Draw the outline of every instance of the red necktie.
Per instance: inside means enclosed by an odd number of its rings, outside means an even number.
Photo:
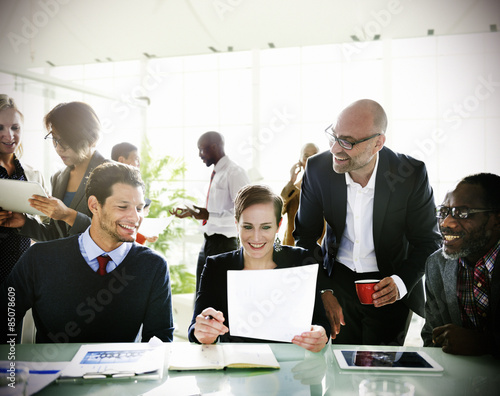
[[[106,268],[107,264],[111,259],[109,256],[98,256],[97,258],[99,265],[99,269],[97,270],[98,274],[102,276],[107,274]]]
[[[211,175],[209,186],[208,193],[207,191],[207,196],[205,208],[209,207],[208,206],[209,195],[212,182],[216,172],[214,170]],[[206,225],[207,221],[208,220],[203,220],[202,225]]]

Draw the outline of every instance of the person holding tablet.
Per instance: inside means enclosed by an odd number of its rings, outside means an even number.
[[[23,115],[12,98],[4,94],[0,94],[0,179],[7,179],[38,182],[44,187],[44,180],[41,173],[27,164],[19,160],[22,154],[22,146],[21,142],[22,134],[22,127],[24,119]],[[30,238],[19,235],[14,229],[1,226],[3,222],[9,216],[9,212],[0,209],[0,285],[8,275],[21,255],[28,249],[31,243]]]
[[[204,344],[211,344],[218,340],[222,342],[263,342],[263,340],[232,336],[229,334],[230,320],[228,313],[227,284],[227,270],[271,270],[277,268],[297,267],[306,264],[311,264],[311,260],[306,250],[274,243],[281,222],[282,198],[274,193],[265,185],[247,185],[239,190],[235,199],[235,212],[236,226],[242,247],[234,251],[208,257],[201,276],[200,287],[197,294],[192,322],[188,331],[189,341]],[[295,336],[291,342],[311,351],[319,352],[329,340],[330,327],[323,308],[321,298],[317,289],[311,330]]]
[[[55,173],[51,178],[52,190],[52,196],[46,197],[35,195],[30,201],[31,206],[50,217],[50,222],[43,223],[33,216],[19,213],[11,213],[9,218],[5,219],[2,225],[6,227],[16,227],[21,235],[27,236],[37,241],[44,241],[56,239],[78,234],[86,230],[91,223],[90,214],[85,196],[85,185],[89,175],[94,168],[107,161],[96,149],[96,145],[100,137],[100,122],[95,112],[88,104],[81,102],[60,103],[44,117],[45,128],[49,131],[44,140],[51,140],[55,150],[67,168]]]

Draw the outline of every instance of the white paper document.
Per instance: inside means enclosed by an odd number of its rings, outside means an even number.
[[[31,396],[47,386],[60,376],[60,371],[67,366],[68,362],[39,362],[17,361],[14,364],[18,366],[26,366],[29,370],[29,374],[26,395]],[[0,370],[5,372],[7,368],[11,367],[12,361],[0,361]]]
[[[314,307],[316,292],[316,282],[318,270],[318,264],[297,267],[269,270],[250,270],[228,271],[227,275],[228,291],[228,312],[230,319],[230,335],[277,341],[290,342],[294,336],[310,330]]]
[[[172,221],[174,217],[172,215],[171,217],[161,218],[144,218],[139,228],[139,232],[148,237],[159,236],[169,225]]]
[[[155,379],[162,378],[165,355],[165,346],[158,338],[154,337],[147,343],[126,343],[92,344],[82,345],[70,363],[61,373],[61,378],[105,379],[110,378],[116,378],[133,377],[136,379]]]

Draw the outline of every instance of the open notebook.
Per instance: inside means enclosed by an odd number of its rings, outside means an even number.
[[[206,345],[183,343],[172,343],[171,353],[169,363],[169,370],[218,370],[226,368],[272,368],[279,369],[280,366],[268,344],[234,344],[230,343]]]

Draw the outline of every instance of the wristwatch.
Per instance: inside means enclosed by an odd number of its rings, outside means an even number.
[[[333,295],[334,295],[334,291],[331,289],[324,289],[320,291],[321,296],[322,295],[326,292],[331,292],[332,294]]]

